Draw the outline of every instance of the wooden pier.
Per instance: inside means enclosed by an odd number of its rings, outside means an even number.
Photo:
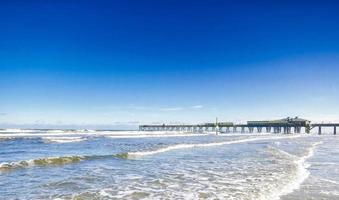
[[[322,127],[333,127],[333,134],[336,135],[337,131],[337,127],[339,127],[339,123],[314,123],[316,124],[311,124],[311,129],[316,128],[318,128],[318,134],[321,135],[322,133]]]
[[[318,134],[320,135],[322,132],[322,127],[333,127],[333,134],[336,135],[336,129],[339,123],[316,123],[312,124],[309,120],[302,119],[297,117],[293,118],[288,118],[276,120],[264,121],[249,121],[244,124],[236,124],[232,122],[218,122],[214,123],[192,124],[166,124],[144,125],[139,125],[139,131],[168,131],[191,132],[196,132],[200,133],[205,132],[228,133],[244,133],[248,132],[251,133],[255,132],[260,133],[264,132],[269,133],[282,133],[286,134],[295,133],[301,133],[303,129],[305,133],[309,133],[314,128],[318,128]]]

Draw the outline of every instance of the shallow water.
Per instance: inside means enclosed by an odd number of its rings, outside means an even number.
[[[41,131],[3,131],[0,136],[0,199],[268,199],[339,199],[339,151],[337,147],[339,137],[327,135],[318,136],[308,135],[275,135],[271,134],[251,135],[242,134],[234,135],[188,135],[182,134],[178,136],[170,135],[152,135],[136,132]]]

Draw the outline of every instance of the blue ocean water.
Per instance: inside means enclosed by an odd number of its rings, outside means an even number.
[[[307,135],[303,134],[293,135],[259,134],[254,135],[244,134],[222,134],[218,135],[196,134],[187,134],[173,135],[158,132],[158,135],[146,135],[140,132],[74,131],[18,130],[2,130],[0,134],[0,199],[183,199],[289,199],[339,199],[339,161],[338,136],[326,135]]]

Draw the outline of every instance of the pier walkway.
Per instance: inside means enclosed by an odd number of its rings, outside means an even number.
[[[255,132],[260,133],[264,132],[269,133],[283,133],[287,134],[292,133],[301,133],[303,129],[305,133],[309,133],[314,128],[318,128],[318,135],[322,134],[322,127],[333,127],[333,134],[336,135],[336,131],[339,123],[316,123],[312,124],[309,120],[302,119],[297,117],[293,118],[288,118],[276,120],[264,121],[249,121],[244,124],[235,124],[232,122],[218,122],[214,123],[192,124],[166,124],[144,125],[140,125],[139,128],[140,131],[170,131],[193,132],[205,132],[228,133],[243,133],[247,132],[251,133]]]

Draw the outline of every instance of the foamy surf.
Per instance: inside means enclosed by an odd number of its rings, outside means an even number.
[[[87,138],[79,137],[43,137],[43,140],[48,143],[66,143],[79,142],[87,140]]]
[[[233,137],[228,134],[222,134],[218,136],[196,137],[167,137],[159,138],[154,137],[142,139],[112,139],[106,136],[99,138],[80,135],[65,135],[61,132],[60,136],[47,136],[47,139],[57,139],[71,137],[70,139],[89,138],[86,142],[72,142],[65,145],[47,144],[43,140],[46,136],[35,139],[19,139],[1,142],[0,171],[0,181],[3,186],[1,196],[6,199],[115,199],[227,199],[250,200],[305,199],[337,199],[333,192],[338,190],[338,174],[336,170],[338,163],[336,147],[339,138],[323,136],[323,138],[307,135],[278,134],[266,135],[239,134]],[[59,157],[80,157],[78,161],[48,161],[52,156]],[[167,152],[151,155],[145,159],[141,156],[130,156],[134,152],[150,152],[148,151]],[[143,134],[148,137],[148,133],[135,132],[134,135]],[[323,141],[324,145],[318,145],[317,141]],[[44,160],[41,165],[37,160]],[[239,144],[226,145],[234,142]],[[24,182],[26,187],[21,187]],[[122,131],[116,133],[122,135]]]
[[[278,200],[283,196],[291,193],[296,190],[300,188],[301,184],[309,177],[310,173],[307,169],[310,166],[306,161],[314,155],[314,151],[317,146],[323,143],[321,142],[316,142],[311,145],[307,150],[305,155],[300,157],[290,154],[280,149],[276,149],[272,148],[283,156],[289,157],[295,161],[292,162],[296,165],[295,171],[292,176],[290,180],[286,180],[287,184],[286,184],[281,188],[272,188],[271,192],[270,193],[266,193],[261,199],[262,200]]]
[[[76,156],[71,156],[51,157],[34,159],[8,163],[6,162],[0,164],[0,171],[10,171],[15,169],[32,167],[37,166],[48,166],[69,164],[82,161],[83,160],[91,160],[103,158],[111,158],[113,157],[123,159],[131,159],[136,158],[141,156],[145,156],[152,155],[174,150],[190,148],[201,147],[210,147],[224,145],[240,143],[250,142],[262,140],[269,140],[288,139],[300,137],[301,136],[286,136],[282,137],[274,137],[252,138],[230,141],[209,143],[195,144],[182,144],[174,145],[159,149],[151,151],[128,152],[110,155],[100,155],[82,156],[74,155]],[[71,141],[73,142],[83,138],[65,138],[61,139],[53,138],[48,138],[58,142],[67,142]]]
[[[95,197],[102,198],[134,199],[140,195],[146,195],[145,199],[156,199],[160,198],[179,199],[231,199],[248,200],[252,199],[261,200],[278,200],[282,196],[290,193],[298,189],[305,179],[309,176],[307,160],[312,157],[314,149],[321,143],[314,143],[303,150],[304,155],[298,156],[273,147],[266,148],[273,155],[262,154],[267,156],[267,161],[272,161],[272,163],[267,163],[264,158],[256,161],[252,160],[249,162],[243,161],[242,164],[248,167],[239,166],[232,173],[222,168],[227,168],[227,165],[221,168],[210,166],[213,168],[195,168],[189,169],[185,168],[178,170],[174,168],[172,173],[160,178],[155,178],[152,181],[140,180],[139,184],[129,180],[127,185],[115,188],[105,188],[92,193]],[[87,193],[82,193],[81,197]],[[282,144],[287,141],[281,141]],[[262,149],[264,153],[267,150]],[[255,165],[256,169],[252,169]]]
[[[19,129],[15,131],[0,131],[0,138],[6,138],[10,137],[15,138],[21,138],[25,137],[25,138],[48,137],[56,137],[63,136],[61,137],[90,136],[98,136],[116,138],[126,138],[151,137],[153,136],[158,137],[162,137],[179,136],[208,135],[206,134],[199,134],[195,133],[189,134],[190,133],[170,132],[172,133],[164,132],[150,132],[128,131],[104,131],[82,130],[58,130],[36,131],[24,131]]]
[[[205,136],[208,134],[189,134],[185,133],[187,134],[149,134],[133,135],[112,135],[107,137],[112,138],[118,139],[122,138],[148,138],[169,137],[184,137],[201,136]]]
[[[36,132],[39,130],[27,129],[0,129],[0,133],[25,133]]]
[[[289,139],[301,137],[300,135],[296,135],[294,136],[284,136],[278,137],[280,136],[268,137],[252,138],[237,140],[221,142],[206,143],[194,144],[179,144],[166,147],[155,150],[147,151],[133,152],[129,152],[128,154],[129,158],[134,158],[143,156],[147,156],[166,152],[174,150],[185,149],[189,148],[204,147],[209,147],[233,144],[251,142],[255,141],[268,140],[272,140]]]
[[[256,136],[273,135],[270,133],[250,134],[244,133],[234,133],[220,134],[216,135],[215,132],[211,133],[176,133],[178,132],[170,133],[165,132],[161,133],[145,134],[141,134],[135,135],[137,134],[127,135],[110,135],[106,137],[117,139],[126,138],[158,138],[177,137],[186,137],[205,136],[209,136],[209,135],[221,137],[243,136]]]

